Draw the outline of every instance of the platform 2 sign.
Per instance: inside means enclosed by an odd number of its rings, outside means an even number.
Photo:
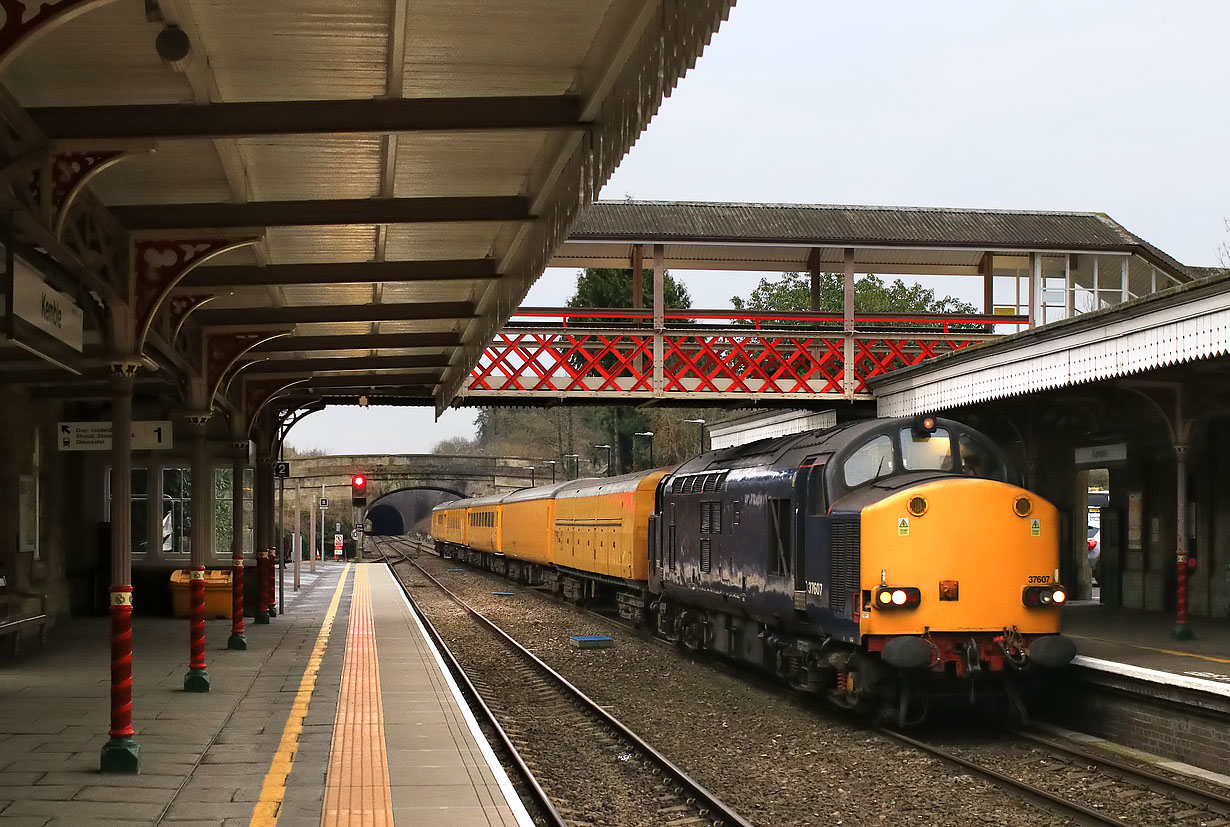
[[[109,421],[94,421],[90,422],[58,422],[57,440],[60,451],[103,451],[110,450],[112,446],[112,427]],[[167,450],[173,448],[173,436],[172,423],[168,421],[133,421],[132,426],[132,451]]]

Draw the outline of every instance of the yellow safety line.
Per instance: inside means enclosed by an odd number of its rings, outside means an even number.
[[[1079,635],[1069,635],[1073,638],[1124,646],[1178,656],[1195,658],[1213,662],[1230,664],[1230,658],[1222,658],[1194,653],[1161,648],[1138,644],[1133,644],[1115,640]]]
[[[248,827],[273,827],[277,824],[279,808],[285,797],[286,782],[293,765],[309,704],[327,645],[331,629],[352,564],[347,563],[336,588],[293,702],[279,745],[263,783],[260,797],[255,807]]]

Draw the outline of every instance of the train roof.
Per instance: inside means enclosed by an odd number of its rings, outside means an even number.
[[[465,498],[441,503],[433,507],[432,511],[453,510],[468,507],[473,498]]]
[[[551,498],[555,496],[558,491],[570,484],[569,480],[547,485],[528,488],[522,488],[504,495],[502,502],[506,504],[516,502],[524,502]]]
[[[556,494],[557,499],[604,494],[635,492],[646,479],[656,474],[658,477],[670,471],[666,468],[658,468],[626,474],[614,477],[584,478],[572,481],[560,487]]]

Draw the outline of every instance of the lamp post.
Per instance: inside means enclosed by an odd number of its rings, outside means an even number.
[[[688,419],[683,422],[693,424],[698,424],[699,428],[699,453],[704,453],[704,434],[706,419]]]
[[[531,488],[535,487],[536,483],[536,475],[535,477],[536,470],[534,466],[527,466],[522,469],[530,471],[531,481]]]
[[[557,461],[552,460],[548,460],[543,463],[551,467],[552,484],[555,484],[556,480],[556,469]]]
[[[648,439],[649,461],[649,466],[651,469],[654,465],[653,444],[654,431],[635,432],[634,437],[644,437]]]
[[[611,445],[607,444],[594,445],[594,447],[600,449],[605,449],[607,453],[606,456],[606,471],[605,476],[611,476],[611,463],[612,455],[611,450]]]
[[[579,454],[573,453],[572,454],[564,455],[565,460],[570,458],[575,460],[574,470],[574,474],[573,479],[579,478]]]

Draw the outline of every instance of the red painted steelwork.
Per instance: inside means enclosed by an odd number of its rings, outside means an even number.
[[[868,379],[995,337],[984,331],[992,324],[1020,325],[1022,317],[883,314],[856,317],[856,333],[848,336],[835,327],[842,318],[831,314],[749,314],[738,318],[733,311],[672,311],[667,319],[726,319],[737,323],[718,328],[679,323],[660,331],[621,326],[621,322],[643,323],[651,314],[638,310],[522,308],[516,316],[554,318],[557,324],[510,326],[495,337],[473,369],[467,389],[469,393],[584,394],[673,397],[710,394],[756,397],[833,397],[868,393]],[[655,362],[655,336],[661,335],[662,365]],[[951,330],[954,324],[978,325],[973,331]],[[849,365],[846,358],[848,343],[853,348]],[[888,327],[873,332],[867,326]],[[577,324],[576,319],[595,321]]]
[[[269,608],[268,601],[268,593],[266,585],[266,557],[265,552],[257,550],[256,555],[256,568],[255,572],[256,582],[257,606],[257,615],[267,617]]]
[[[111,630],[111,678],[110,695],[111,703],[109,736],[114,739],[130,739],[135,735],[132,723],[132,635],[131,631],[132,601],[132,586],[111,586],[110,624]]]
[[[190,659],[189,668],[193,670],[205,670],[205,568],[201,566],[190,569],[190,578],[189,582],[190,592]]]
[[[244,561],[242,557],[237,557],[233,559],[232,580],[232,636],[241,636],[245,635],[244,624]]]

